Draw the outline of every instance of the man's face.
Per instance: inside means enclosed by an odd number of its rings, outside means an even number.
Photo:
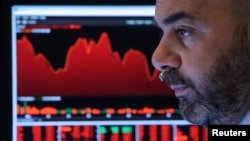
[[[156,2],[155,19],[156,23],[163,32],[161,40],[152,57],[152,63],[158,70],[162,71],[164,80],[175,93],[176,97],[180,99],[180,110],[184,118],[193,123],[202,125],[213,124],[233,124],[238,123],[240,119],[237,115],[245,113],[244,105],[250,104],[246,100],[249,94],[244,92],[249,90],[250,49],[247,34],[247,25],[241,24],[235,24],[229,6],[229,2],[225,0],[158,0]]]

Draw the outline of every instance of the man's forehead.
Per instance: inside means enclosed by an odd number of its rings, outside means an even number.
[[[165,5],[163,6],[169,5],[171,7],[177,7],[186,5],[186,6],[199,8],[204,7],[219,7],[227,5],[232,1],[234,0],[156,0],[156,6],[159,5],[157,6],[161,6]]]
[[[156,8],[155,10],[156,20],[159,16],[159,18],[165,18],[173,14],[182,12],[183,13],[188,13],[186,14],[191,15],[195,18],[202,18],[211,17],[211,15],[215,16],[217,16],[212,14],[228,12],[227,4],[226,3],[222,3],[222,1],[231,1],[229,0],[156,0]]]
[[[199,1],[195,0],[157,0],[156,5],[156,12],[164,12],[166,14],[169,12],[177,12],[181,10],[182,11],[188,11],[192,12],[192,11],[196,12],[200,11],[200,9],[205,5]]]
[[[189,2],[192,0],[158,0],[161,2],[156,4],[155,16],[155,20],[159,22],[163,19],[170,17],[174,16],[172,15],[177,15],[173,18],[182,16],[184,17],[193,18],[197,17],[197,19],[200,13],[200,6],[196,6],[196,4],[192,3]],[[173,19],[172,17],[171,19]]]

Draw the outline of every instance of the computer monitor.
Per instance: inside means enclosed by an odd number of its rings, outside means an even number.
[[[54,141],[65,141],[69,140],[86,141],[159,141],[192,140],[206,141],[207,131],[204,127],[191,125],[180,116],[178,102],[173,93],[166,85],[158,80],[158,71],[154,69],[151,63],[151,56],[160,39],[157,30],[154,25],[154,5],[93,5],[12,5],[11,10],[11,37],[12,99],[12,135],[13,141],[39,140]]]

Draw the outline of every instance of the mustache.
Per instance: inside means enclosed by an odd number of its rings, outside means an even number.
[[[194,86],[190,79],[186,78],[175,70],[170,70],[166,71],[162,71],[159,75],[159,77],[160,81],[164,82],[165,81],[169,86],[174,85],[178,85],[178,84],[190,86],[190,87],[194,88]]]

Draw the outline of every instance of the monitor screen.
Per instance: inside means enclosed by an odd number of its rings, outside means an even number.
[[[68,141],[72,140],[81,141],[164,141],[186,140],[206,141],[207,130],[199,126],[191,125],[180,117],[178,102],[173,93],[165,84],[160,82],[158,78],[159,72],[151,65],[151,56],[160,39],[157,30],[154,25],[154,5],[55,5],[12,5],[11,10],[11,40],[12,96],[12,135],[13,141],[25,141],[29,140],[38,141]]]

